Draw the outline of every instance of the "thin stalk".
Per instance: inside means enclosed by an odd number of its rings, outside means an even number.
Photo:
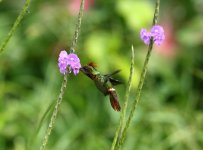
[[[121,122],[122,120],[121,128],[123,131],[123,128],[125,120],[127,108],[128,104],[130,91],[132,83],[133,76],[134,72],[134,48],[132,44],[132,48],[131,51],[132,49],[131,60],[130,74],[129,78],[126,91],[125,99],[123,111],[123,117],[121,114]]]
[[[3,52],[9,41],[13,35],[16,30],[18,26],[21,22],[25,15],[29,7],[30,3],[31,0],[26,0],[24,5],[21,11],[13,25],[7,36],[1,44],[0,47],[0,53]]]
[[[131,87],[133,74],[134,74],[134,49],[132,44],[132,50],[131,48],[132,52],[131,57],[131,62],[130,73],[127,86],[126,91],[124,102],[124,107],[122,109],[121,116],[120,114],[119,126],[117,128],[114,138],[112,145],[111,150],[114,150],[116,146],[118,139],[119,132],[120,134],[122,130],[124,125],[126,113],[127,108],[129,99],[129,95]]]
[[[41,145],[40,150],[44,150],[48,142],[49,137],[56,121],[56,118],[59,111],[60,105],[62,101],[63,97],[67,84],[67,74],[69,69],[68,67],[66,74],[65,72],[64,78],[62,83],[61,88],[56,104],[52,115],[47,129]],[[74,52],[74,48],[76,47],[78,38],[81,25],[82,18],[84,7],[84,1],[86,0],[81,0],[80,11],[79,9],[78,19],[76,25],[75,34],[74,32],[73,40],[71,46],[71,51]]]
[[[56,104],[54,108],[54,110],[51,117],[49,124],[44,137],[43,140],[42,144],[40,148],[40,150],[44,150],[46,146],[50,135],[55,123],[57,115],[59,111],[60,105],[62,101],[63,97],[67,84],[67,74],[65,74],[64,77],[63,81],[61,86],[60,93],[56,102]]]
[[[153,46],[153,38],[150,39],[150,43],[149,45],[147,54],[145,59],[144,64],[141,75],[140,80],[138,85],[137,94],[135,99],[133,103],[131,108],[129,117],[128,118],[125,126],[123,131],[121,135],[121,137],[119,141],[118,146],[116,149],[119,149],[120,147],[123,143],[126,137],[126,133],[131,121],[132,121],[133,116],[138,103],[139,102],[142,89],[145,79],[147,71],[148,64],[151,54],[151,53]],[[152,24],[153,26],[158,23],[157,22],[159,13],[160,0],[157,0],[156,3],[155,9],[154,16]]]
[[[74,54],[75,50],[77,43],[80,30],[82,18],[83,16],[84,4],[85,0],[81,0],[80,8],[77,21],[75,31],[73,36],[73,40],[72,41],[70,50],[71,50]]]

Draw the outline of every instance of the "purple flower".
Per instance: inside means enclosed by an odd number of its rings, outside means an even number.
[[[80,60],[76,54],[71,53],[71,54],[68,55],[68,63],[71,67],[75,65],[76,64],[80,63]]]
[[[79,69],[81,68],[81,64],[79,63],[76,64],[72,67],[73,71],[73,72],[75,75],[79,73]]]
[[[68,60],[67,62],[68,58],[68,55],[66,51],[64,50],[62,51],[61,51],[59,55],[58,62],[59,69],[62,74],[65,74],[67,68],[68,62],[67,64]]]
[[[151,30],[151,34],[153,37],[154,43],[158,45],[161,45],[165,38],[164,31],[163,27],[159,26],[160,25],[156,25],[154,26],[153,26]]]
[[[151,34],[149,31],[148,33],[146,29],[141,29],[140,34],[141,39],[143,40],[145,44],[149,45],[151,36]]]
[[[80,60],[76,54],[71,53],[71,54],[68,55],[68,65],[70,65],[73,71],[73,72],[75,75],[79,73],[79,69],[81,68]]]
[[[70,73],[73,69],[73,72],[75,75],[79,73],[79,69],[81,68],[80,60],[76,54],[70,53],[72,54],[66,54],[68,53],[64,50],[60,52],[58,62],[59,69],[62,74],[65,74],[67,67],[70,66],[70,70],[71,68]]]
[[[143,40],[145,44],[149,45],[150,41],[150,38],[153,37],[153,40],[155,44],[160,45],[162,44],[165,38],[164,31],[163,27],[159,26],[160,25],[156,25],[152,27],[151,32],[147,32],[147,30],[145,29],[141,29],[140,34],[141,39]]]

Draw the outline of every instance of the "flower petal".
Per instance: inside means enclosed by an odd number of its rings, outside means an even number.
[[[161,45],[163,42],[165,38],[164,31],[163,27],[159,25],[154,25],[156,26],[153,26],[151,30],[151,34],[153,37],[154,43],[158,45]]]
[[[148,33],[146,29],[141,29],[140,33],[140,37],[143,41],[145,44],[149,45],[151,36],[151,34],[149,31]]]

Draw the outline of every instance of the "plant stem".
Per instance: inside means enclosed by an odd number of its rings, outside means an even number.
[[[120,117],[119,124],[116,131],[112,145],[111,150],[114,150],[116,146],[118,139],[119,132],[120,134],[122,130],[124,125],[126,113],[128,103],[129,99],[129,95],[131,87],[132,79],[134,72],[134,49],[132,45],[131,63],[130,72],[130,73],[127,86],[126,91],[124,103],[124,108],[123,106],[122,111]]]
[[[123,128],[125,120],[126,113],[128,104],[130,91],[132,83],[132,80],[134,72],[134,48],[132,45],[132,50],[131,48],[132,52],[131,61],[130,74],[127,86],[125,98],[124,106],[123,110],[124,108],[123,113],[123,117],[121,117],[122,125],[121,123],[121,128],[123,131]]]
[[[65,74],[64,77],[63,81],[61,86],[60,93],[56,102],[56,104],[54,108],[54,110],[51,117],[49,124],[44,137],[43,140],[42,144],[40,148],[40,150],[44,150],[48,141],[49,137],[54,126],[58,111],[59,111],[60,103],[61,105],[62,100],[67,84],[67,74]]]
[[[7,36],[1,44],[0,47],[0,53],[3,52],[9,41],[16,30],[18,26],[21,22],[27,11],[29,7],[30,3],[31,0],[26,0],[26,1],[21,11],[13,25]]]
[[[81,25],[82,17],[83,16],[84,4],[85,0],[81,0],[80,9],[78,16],[77,23],[76,24],[76,28],[73,36],[73,40],[72,41],[70,50],[74,53],[75,52],[75,48],[77,44],[79,33]]]
[[[49,137],[54,126],[58,112],[59,112],[60,105],[62,101],[65,89],[66,89],[67,83],[67,73],[68,73],[70,68],[67,68],[67,70],[64,76],[63,82],[62,83],[61,88],[56,104],[53,112],[47,129],[41,145],[40,150],[44,150],[48,142]],[[74,34],[72,43],[71,47],[71,51],[74,52],[74,48],[76,47],[78,38],[81,25],[82,18],[84,7],[84,0],[81,0],[80,11],[79,9],[78,19],[76,25],[75,33]]]
[[[128,118],[120,139],[118,144],[118,148],[116,149],[119,149],[121,145],[122,145],[125,139],[127,130],[129,126],[131,121],[132,121],[133,116],[138,103],[139,102],[142,89],[145,79],[145,78],[147,71],[148,64],[150,56],[151,56],[151,52],[153,47],[153,38],[150,39],[150,43],[149,45],[147,54],[145,59],[143,68],[140,79],[138,86],[137,93],[136,97],[133,103],[131,108],[129,117]],[[153,25],[157,24],[158,17],[159,13],[160,0],[157,0],[156,3],[154,15],[153,21],[152,25],[155,26]]]

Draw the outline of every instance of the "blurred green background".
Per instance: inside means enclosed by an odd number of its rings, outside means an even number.
[[[126,142],[123,146],[123,150],[201,150],[203,146],[203,41],[203,0],[167,0],[161,2],[159,23],[165,28],[166,39],[161,47],[155,46],[149,63],[148,72],[141,99],[132,122],[128,131]],[[0,150],[25,150],[27,145],[29,150],[35,150],[39,148],[50,117],[50,111],[46,117],[38,133],[37,130],[41,119],[49,107],[57,98],[63,76],[59,73],[57,62],[59,52],[64,49],[69,50],[74,31],[80,0],[46,0],[40,1],[32,0],[29,10],[3,53],[0,54]],[[125,83],[117,87],[120,103],[123,104],[126,85],[129,74],[131,51],[132,43],[135,49],[135,72],[130,99],[130,106],[135,97],[136,88],[147,50],[147,46],[139,39],[139,32],[141,28],[150,29],[154,12],[155,0],[86,0],[85,11],[80,35],[76,52],[81,59],[81,63],[85,64],[91,61],[97,63],[99,70],[104,74],[112,72],[117,69],[123,70],[116,76]],[[109,150],[111,145],[118,122],[120,113],[113,111],[107,97],[105,97],[97,90],[92,81],[81,73],[76,76],[71,74],[55,127],[48,143],[47,150]],[[6,36],[24,4],[24,0],[0,0],[0,41],[2,42]]]

